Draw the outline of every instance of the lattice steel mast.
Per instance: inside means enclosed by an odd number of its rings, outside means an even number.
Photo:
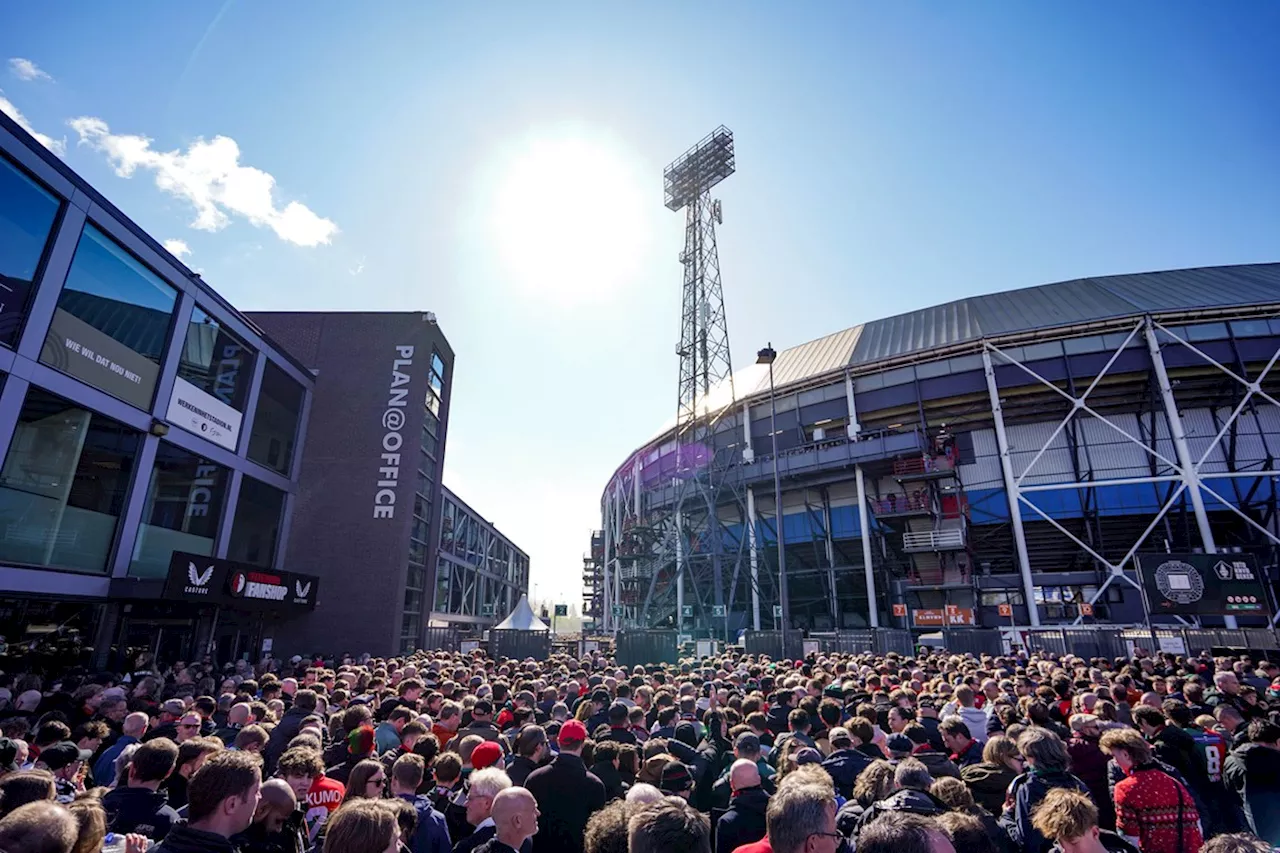
[[[686,211],[685,244],[679,259],[684,267],[680,343],[674,498],[660,518],[650,518],[649,528],[661,532],[649,559],[648,588],[641,610],[641,623],[660,623],[674,610],[674,623],[683,631],[691,613],[696,627],[714,637],[727,634],[744,551],[746,514],[741,494],[726,475],[726,469],[740,460],[743,439],[739,427],[716,238],[716,225],[722,222],[720,202],[711,198],[711,190],[735,170],[732,132],[722,125],[664,169],[665,203],[671,211]],[[723,517],[736,526],[737,536],[727,536]],[[686,585],[694,600],[686,608]],[[728,569],[733,577],[726,589],[725,575]]]

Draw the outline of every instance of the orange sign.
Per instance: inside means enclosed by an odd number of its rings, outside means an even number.
[[[945,623],[945,615],[943,610],[939,609],[917,609],[912,611],[912,618],[915,625],[923,627],[942,627]]]
[[[1086,602],[1079,603],[1080,616],[1094,616],[1094,608],[1092,604]]]
[[[1013,607],[1009,604],[1006,603],[998,605],[998,612],[1000,617],[1012,618],[1013,614]]]
[[[972,626],[976,624],[975,614],[973,608],[963,608],[953,605],[947,605],[946,610],[947,624],[957,626]]]
[[[907,609],[906,604],[896,603],[892,605],[892,612],[894,617],[905,617],[907,614]]]

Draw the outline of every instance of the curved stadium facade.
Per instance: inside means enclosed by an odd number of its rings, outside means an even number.
[[[779,353],[774,365],[776,425],[791,626],[816,631],[874,626],[915,628],[1086,623],[1140,623],[1146,618],[1132,563],[1133,553],[1211,550],[1254,553],[1274,581],[1280,535],[1275,477],[1280,476],[1280,264],[1258,264],[1088,278],[969,298],[844,329]],[[711,621],[687,607],[677,614],[670,567],[657,558],[656,525],[670,515],[677,474],[675,429],[668,428],[621,463],[603,493],[602,522],[584,571],[586,612],[603,629],[673,625],[706,635]],[[740,499],[720,509],[726,548],[743,563],[727,599],[729,631],[751,627],[758,607],[761,628],[774,627],[778,567],[768,369],[754,365],[735,374],[736,409],[715,436],[716,447],[734,450],[722,475]]]

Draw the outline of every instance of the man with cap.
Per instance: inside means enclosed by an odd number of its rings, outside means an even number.
[[[605,787],[599,778],[589,772],[580,756],[587,737],[587,730],[580,721],[570,720],[562,725],[558,734],[559,753],[549,764],[534,771],[526,779],[525,786],[534,796],[541,814],[540,827],[533,839],[533,853],[582,853],[586,824],[592,814],[604,807],[606,800]]]
[[[177,723],[186,711],[186,705],[182,699],[174,698],[165,701],[161,706],[156,726],[143,737],[144,742],[163,737],[177,742],[178,736]]]
[[[774,793],[774,780],[777,771],[768,764],[763,755],[763,748],[759,737],[751,731],[739,733],[734,743],[734,760],[747,760],[755,764],[761,779],[761,784],[766,793],[770,794]],[[732,764],[722,774],[713,785],[712,808],[725,809],[730,807],[732,792],[731,778]]]
[[[680,797],[688,802],[691,798],[694,780],[689,768],[680,761],[673,759],[665,764],[662,770],[658,786],[664,795]]]
[[[852,736],[848,729],[838,726],[828,730],[828,740],[832,748],[831,754],[821,762],[823,768],[831,777],[838,793],[846,799],[852,798],[852,790],[859,774],[873,763],[870,758],[854,749]]]
[[[506,765],[503,750],[498,743],[486,741],[473,748],[470,762],[472,769],[476,771],[491,767],[504,770]]]
[[[70,803],[76,796],[84,791],[82,771],[84,763],[92,757],[91,751],[80,749],[77,744],[71,741],[63,741],[45,748],[40,754],[37,766],[42,765],[54,774],[56,798],[59,803]]]

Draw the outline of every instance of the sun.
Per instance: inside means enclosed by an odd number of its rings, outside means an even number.
[[[645,192],[645,176],[625,147],[606,135],[575,127],[530,133],[503,155],[491,208],[491,226],[504,276],[521,290],[563,303],[605,300],[635,280],[650,239],[647,209],[661,199],[652,192]]]

